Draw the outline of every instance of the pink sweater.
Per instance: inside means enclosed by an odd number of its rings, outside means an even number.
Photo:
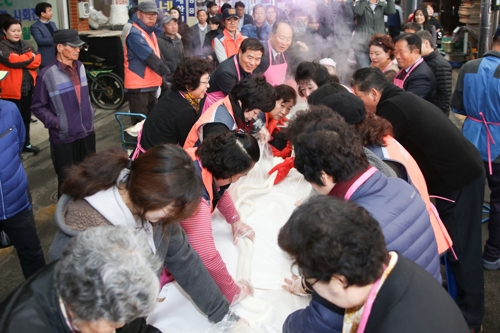
[[[233,301],[234,297],[240,293],[240,289],[236,284],[232,277],[229,273],[215,245],[213,237],[212,230],[210,207],[206,200],[202,199],[201,200],[197,210],[194,215],[180,223],[187,235],[190,243],[200,256],[207,269],[229,302]],[[232,199],[227,190],[218,202],[217,207],[229,224],[237,222],[240,218],[237,212]]]

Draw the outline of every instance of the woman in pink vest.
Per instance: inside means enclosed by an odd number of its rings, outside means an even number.
[[[424,177],[417,163],[404,147],[392,137],[392,126],[387,120],[383,119],[372,113],[366,111],[363,103],[359,98],[352,94],[344,93],[338,93],[324,98],[322,103],[329,107],[344,117],[347,123],[353,124],[363,140],[363,145],[370,150],[387,163],[395,168],[399,178],[406,180],[416,188],[426,205],[437,242],[439,255],[451,248],[452,242],[435,208],[431,202]]]

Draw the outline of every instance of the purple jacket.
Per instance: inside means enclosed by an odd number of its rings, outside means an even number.
[[[81,84],[80,88],[81,102],[78,103],[77,95],[73,84],[70,78],[64,70],[63,64],[56,59],[42,70],[38,75],[32,101],[31,110],[36,117],[40,119],[49,131],[49,141],[54,144],[67,144],[86,137],[94,132],[93,119],[95,112],[91,105],[87,80],[84,67],[82,63],[76,60],[76,64],[80,75],[80,80]]]

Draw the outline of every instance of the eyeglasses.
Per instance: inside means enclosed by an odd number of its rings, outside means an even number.
[[[208,86],[209,85],[210,77],[208,77],[206,82],[200,81],[200,85],[202,83],[207,85]]]
[[[304,285],[308,290],[312,292],[314,289],[313,290],[313,285],[319,281],[320,280],[317,280],[312,283],[308,282],[307,278],[304,277],[303,279]]]

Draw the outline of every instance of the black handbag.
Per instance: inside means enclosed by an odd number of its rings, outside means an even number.
[[[5,248],[12,246],[12,243],[10,239],[7,235],[3,230],[0,230],[0,249]]]

